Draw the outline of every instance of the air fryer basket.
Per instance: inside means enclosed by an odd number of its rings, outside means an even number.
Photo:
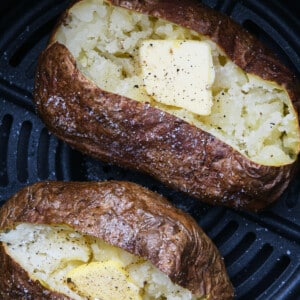
[[[32,101],[32,94],[35,68],[38,56],[46,44],[50,33],[59,15],[70,1],[64,0],[11,0],[1,4],[0,19],[0,198],[0,205],[22,187],[39,180],[98,180],[113,179],[134,181],[166,196],[176,205],[191,214],[199,223],[215,243],[224,257],[229,275],[235,287],[237,299],[300,299],[300,174],[298,174],[288,189],[277,203],[260,214],[233,211],[229,209],[207,205],[187,196],[169,189],[147,176],[97,161],[72,149],[49,133],[37,116]],[[262,40],[277,53],[280,59],[300,77],[300,25],[296,1],[286,1],[283,5],[280,1],[234,0],[203,0],[202,2],[229,15]]]

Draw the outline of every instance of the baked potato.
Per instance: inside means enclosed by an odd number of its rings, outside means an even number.
[[[206,202],[241,209],[259,211],[279,198],[290,182],[297,169],[300,146],[299,114],[300,98],[300,85],[294,75],[267,49],[258,40],[229,18],[193,0],[124,1],[120,0],[82,0],[75,3],[66,11],[58,23],[46,48],[40,56],[36,73],[34,96],[37,112],[51,132],[75,148],[100,160],[147,173],[169,186]]]
[[[53,182],[36,183],[23,189],[7,201],[0,209],[0,298],[4,300],[9,299],[101,299],[105,300],[134,299],[231,299],[233,295],[233,288],[227,275],[223,261],[217,249],[194,220],[187,214],[171,205],[164,197],[134,183],[113,181],[93,182]]]

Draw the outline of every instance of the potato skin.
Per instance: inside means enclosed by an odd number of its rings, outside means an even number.
[[[210,134],[172,115],[131,99],[104,91],[83,76],[77,68],[75,60],[66,47],[54,41],[54,37],[40,57],[36,75],[34,97],[38,113],[50,131],[73,147],[98,159],[147,173],[169,186],[209,203],[227,206],[239,209],[258,211],[278,199],[288,185],[292,178],[298,163],[289,164],[278,167],[261,165],[253,162]],[[275,81],[285,86],[298,113],[300,105],[300,93],[296,78],[272,54],[250,35],[227,17],[220,14],[193,1],[164,1],[111,1],[112,5],[117,5],[140,12],[162,18],[192,29],[210,37],[220,46],[234,62],[247,72],[255,74],[265,79]]]
[[[119,247],[131,253],[148,259],[159,269],[170,277],[173,282],[189,289],[194,293],[209,294],[211,299],[233,299],[233,289],[226,272],[223,260],[215,246],[198,225],[190,216],[171,205],[165,198],[136,184],[129,182],[106,181],[104,182],[41,182],[25,188],[16,194],[0,208],[0,230],[12,229],[17,223],[24,222],[36,224],[65,224],[82,233],[100,238],[112,245]],[[51,299],[67,299],[46,290],[38,282],[32,282],[24,270],[9,257],[5,253],[1,243],[0,252],[1,273],[0,288],[1,299]]]

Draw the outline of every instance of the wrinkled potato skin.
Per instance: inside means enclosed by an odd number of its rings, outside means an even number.
[[[82,233],[100,238],[113,245],[149,260],[159,269],[170,277],[173,282],[189,289],[194,293],[209,294],[211,299],[233,299],[233,289],[226,272],[224,263],[218,251],[211,241],[192,218],[188,215],[172,206],[165,198],[134,183],[110,181],[111,182],[89,182],[85,183],[71,182],[47,182],[37,183],[22,190],[4,204],[0,211],[0,230],[12,228],[18,223],[25,222],[36,224],[65,224]],[[37,282],[30,280],[26,272],[5,253],[2,245],[0,245],[0,258],[2,278],[0,282],[0,299],[69,299],[46,290]]]
[[[277,167],[260,165],[251,161],[228,145],[206,132],[174,116],[143,103],[102,90],[82,75],[76,66],[76,62],[66,47],[54,41],[53,36],[48,47],[40,57],[36,75],[34,97],[38,113],[50,131],[73,147],[98,159],[147,173],[174,189],[182,191],[205,202],[246,210],[259,211],[278,199],[286,188],[294,175],[297,163]],[[278,60],[255,39],[228,18],[193,1],[111,1],[113,5],[117,5],[171,21],[211,37],[227,54],[234,62],[247,72],[259,75],[265,79],[275,81],[285,86],[298,113],[300,105],[300,94],[296,79]],[[59,22],[64,22],[65,14]]]

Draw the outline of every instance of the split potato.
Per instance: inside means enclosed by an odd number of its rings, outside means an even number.
[[[34,95],[37,111],[51,132],[78,150],[101,160],[147,173],[169,186],[209,203],[256,211],[262,209],[279,198],[290,182],[296,170],[300,148],[299,110],[300,102],[300,85],[295,77],[273,54],[248,32],[225,16],[192,0],[180,1],[143,1],[84,0],[75,2],[64,14],[57,25],[47,47],[40,56],[36,74]]]
[[[107,181],[103,182],[41,182],[25,188],[8,200],[0,209],[0,298],[4,300],[31,299],[74,299],[78,300],[89,299],[115,300],[164,299],[174,300],[192,299],[233,299],[233,288],[226,272],[224,262],[215,246],[194,220],[187,214],[171,205],[165,198],[134,183],[126,182]]]

